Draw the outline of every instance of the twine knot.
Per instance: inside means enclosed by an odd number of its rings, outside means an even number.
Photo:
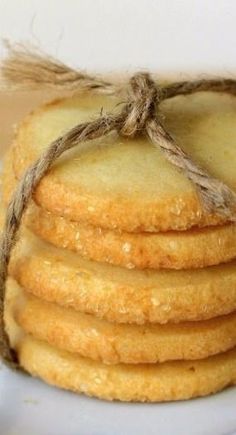
[[[158,102],[161,101],[162,90],[156,84],[151,78],[148,73],[137,73],[131,78],[129,83],[130,87],[130,98],[124,110],[126,116],[123,124],[119,131],[120,135],[132,137],[138,134],[143,131],[148,120],[154,118],[156,115],[156,110]]]

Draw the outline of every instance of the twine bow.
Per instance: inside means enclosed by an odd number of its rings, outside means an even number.
[[[33,194],[40,181],[50,169],[54,162],[66,151],[84,142],[104,136],[115,130],[121,135],[132,137],[145,133],[154,146],[162,150],[167,160],[184,172],[187,178],[191,180],[198,192],[204,208],[209,212],[222,216],[225,221],[235,221],[236,199],[236,194],[223,183],[212,177],[192,160],[176,143],[172,137],[164,128],[158,116],[158,106],[163,100],[180,95],[186,95],[201,91],[225,92],[236,96],[236,81],[231,79],[187,81],[174,83],[161,88],[147,73],[137,73],[130,80],[128,84],[128,98],[126,103],[119,114],[108,114],[93,121],[77,125],[60,137],[51,143],[39,159],[26,170],[13,195],[7,210],[6,218],[0,244],[0,353],[3,360],[14,368],[18,367],[16,354],[10,347],[9,340],[4,327],[4,309],[5,291],[10,255],[15,244],[22,217]],[[79,91],[96,89],[109,94],[118,92],[118,88],[114,84],[103,81],[72,69],[55,60],[34,52],[30,52],[20,47],[9,47],[9,55],[2,64],[2,75],[7,88],[23,88],[30,89],[39,87]]]

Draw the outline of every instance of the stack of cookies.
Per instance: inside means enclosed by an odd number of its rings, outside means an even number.
[[[204,210],[195,187],[144,138],[127,139],[111,134],[102,139],[83,144],[64,154],[42,180],[26,213],[18,242],[10,264],[5,314],[5,320],[12,347],[16,349],[21,366],[30,373],[60,387],[110,400],[115,399],[126,401],[160,401],[184,399],[209,394],[236,382],[236,259],[236,225]],[[160,107],[163,123],[190,156],[212,175],[222,180],[232,189],[236,190],[236,97],[206,93],[166,100]],[[26,168],[37,159],[51,142],[76,124],[93,119],[101,110],[110,111],[116,108],[117,98],[91,95],[72,97],[51,103],[37,110],[26,118],[19,127],[13,146],[6,157],[3,178],[3,199],[6,205],[11,193]]]

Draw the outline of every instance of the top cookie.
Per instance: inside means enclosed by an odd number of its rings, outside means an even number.
[[[195,189],[185,175],[166,161],[161,152],[144,138],[128,139],[112,134],[104,138],[86,143],[66,153],[56,162],[48,175],[42,180],[35,193],[36,202],[51,212],[76,221],[86,222],[99,227],[118,229],[130,232],[149,231],[185,230],[194,226],[206,226],[221,223],[223,219],[205,212]],[[160,107],[160,115],[166,128],[175,138],[180,145],[192,158],[212,175],[223,181],[231,188],[236,190],[236,98],[228,95],[221,95],[208,92],[185,97],[176,97],[162,103]],[[19,127],[14,150],[14,168],[18,179],[28,165],[37,159],[53,140],[77,124],[98,117],[102,107],[104,112],[114,110],[121,110],[115,97],[93,95],[89,94],[61,100],[48,104],[37,110],[26,118]]]

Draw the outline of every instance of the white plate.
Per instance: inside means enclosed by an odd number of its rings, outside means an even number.
[[[13,372],[0,366],[0,435],[158,435],[236,435],[236,388],[230,388],[221,393],[205,398],[182,402],[159,404],[127,404],[116,402],[107,402],[78,395],[48,386],[42,382],[27,375]]]

